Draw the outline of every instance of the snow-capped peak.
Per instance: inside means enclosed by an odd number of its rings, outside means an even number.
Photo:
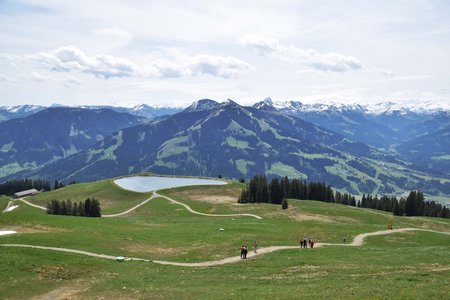
[[[200,99],[202,100],[195,101],[183,111],[187,112],[200,111],[209,110],[218,107],[220,104],[217,102],[213,100],[209,99]]]

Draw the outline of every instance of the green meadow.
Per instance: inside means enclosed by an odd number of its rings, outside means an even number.
[[[366,238],[362,247],[327,246],[322,248],[281,250],[236,263],[207,267],[187,267],[160,265],[152,262],[133,261],[119,262],[76,254],[28,248],[0,247],[0,299],[60,298],[67,299],[165,299],[169,298],[192,299],[268,299],[297,299],[305,297],[324,299],[442,299],[450,297],[450,236],[436,232],[410,231]],[[358,234],[383,230],[391,223],[396,228],[411,227],[450,233],[450,219],[397,217],[391,214],[378,211],[312,201],[289,200],[289,208],[283,211],[280,206],[265,204],[236,204],[242,185],[234,182],[224,186],[188,187],[164,190],[159,193],[186,204],[196,211],[213,214],[249,213],[261,216],[262,220],[250,217],[211,217],[192,214],[183,207],[158,197],[128,214],[115,218],[89,218],[51,215],[18,201],[13,202],[20,208],[0,215],[0,230],[17,230],[17,234],[0,236],[0,244],[25,244],[76,249],[102,254],[179,262],[195,262],[212,261],[239,255],[239,247],[257,240],[260,247],[294,245],[306,234],[319,243],[342,243],[344,236],[349,242]],[[121,189],[110,180],[73,185],[26,199],[31,202],[44,206],[51,199],[79,201],[92,196],[101,202],[103,213],[115,213],[123,211],[149,198],[152,193],[135,193]],[[1,196],[0,209],[4,209],[11,199]]]

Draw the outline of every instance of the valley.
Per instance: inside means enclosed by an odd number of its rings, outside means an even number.
[[[278,205],[262,204],[238,204],[237,199],[243,184],[231,181],[226,185],[181,187],[158,191],[148,202],[124,215],[107,218],[90,218],[50,215],[41,210],[17,201],[18,209],[0,214],[0,230],[13,230],[18,233],[0,236],[1,255],[2,262],[0,276],[2,298],[56,297],[85,298],[105,297],[120,298],[176,297],[191,298],[223,298],[230,295],[266,298],[271,294],[284,298],[296,297],[299,293],[311,297],[325,297],[332,290],[336,298],[346,297],[350,293],[354,298],[377,297],[439,297],[444,294],[450,266],[448,261],[450,222],[446,219],[418,217],[397,217],[387,213],[335,204],[304,200],[290,200],[288,210],[282,210]],[[149,198],[152,193],[137,193],[121,189],[109,179],[97,182],[75,184],[25,199],[31,203],[43,206],[48,199],[77,199],[94,196],[105,208],[104,213],[125,211]],[[255,258],[251,253],[246,261],[239,258],[238,251],[242,244],[250,245],[256,239],[260,248]],[[305,249],[298,248],[298,240],[307,234],[317,242],[317,247]],[[0,199],[0,210],[4,209],[10,200],[3,195]],[[113,260],[118,256],[137,258],[121,263]],[[5,246],[1,245],[32,245],[37,247]],[[394,230],[386,230],[387,224],[393,224]],[[249,214],[261,217],[257,218],[239,214]],[[415,283],[415,289],[410,288],[411,281]],[[349,243],[341,245],[344,237]],[[109,259],[95,258],[97,254]],[[229,217],[214,217],[221,214]]]
[[[448,147],[446,138],[450,120],[445,110],[421,112],[412,108],[397,107],[392,104],[378,109],[360,106],[305,105],[299,102],[275,103],[270,98],[250,106],[242,106],[231,100],[221,103],[208,99],[198,100],[181,112],[149,120],[134,114],[113,112],[109,107],[83,108],[51,108],[30,116],[0,123],[3,134],[0,156],[0,180],[5,181],[17,178],[44,178],[50,180],[58,179],[68,183],[74,181],[91,181],[110,177],[142,172],[153,172],[169,175],[174,174],[248,179],[255,174],[265,174],[269,176],[307,179],[311,181],[324,181],[336,189],[357,195],[368,194],[389,194],[399,196],[412,189],[420,189],[433,199],[450,196],[450,177],[447,166]],[[31,131],[25,129],[42,118],[46,116],[43,125]],[[76,114],[87,121],[74,123],[73,117],[62,117]],[[109,121],[120,116],[124,123],[116,122],[112,128]],[[93,123],[88,119],[94,115],[105,116]]]

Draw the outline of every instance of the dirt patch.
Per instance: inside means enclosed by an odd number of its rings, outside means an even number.
[[[32,299],[36,300],[63,299],[86,299],[86,297],[82,295],[87,289],[91,286],[92,282],[89,282],[77,280],[78,281],[71,281],[70,285],[61,286],[46,293],[32,298]]]
[[[405,267],[399,270],[386,271],[382,271],[370,273],[354,274],[349,275],[356,278],[361,277],[380,276],[384,276],[398,274],[419,274],[425,272],[445,272],[450,270],[450,266],[444,266],[437,264],[438,265],[434,264],[430,266]]]
[[[40,278],[52,279],[61,281],[62,280],[68,280],[73,278],[79,275],[79,273],[72,271],[74,270],[69,270],[69,269],[62,265],[58,265],[56,266],[45,266],[38,268],[36,272]]]
[[[229,196],[217,195],[195,195],[192,197],[196,199],[195,200],[204,202],[216,204],[229,203],[235,203],[237,202],[237,198]]]
[[[198,201],[207,203],[218,204],[223,204],[236,203],[237,201],[237,197],[232,197],[234,196],[215,194],[215,195],[199,193],[191,194],[193,193],[188,193],[182,192],[184,193],[179,193],[178,196],[180,196],[186,199],[194,201]]]
[[[309,271],[313,270],[317,270],[321,268],[320,266],[308,265],[299,265],[301,266],[297,266],[291,267],[287,269],[286,270],[287,273],[295,273],[301,271],[307,270]]]
[[[352,218],[340,216],[329,216],[320,214],[306,213],[296,209],[286,211],[288,212],[283,211],[282,214],[279,212],[273,212],[266,215],[267,216],[286,216],[293,221],[298,222],[309,221],[326,222],[331,223],[335,222],[352,223],[357,223],[357,220]]]

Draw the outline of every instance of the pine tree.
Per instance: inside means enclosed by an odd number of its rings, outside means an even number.
[[[288,208],[289,205],[288,202],[287,198],[283,198],[282,202],[281,203],[282,208],[283,210]]]
[[[249,192],[247,187],[244,187],[242,191],[240,196],[238,198],[238,203],[249,203],[250,201]]]
[[[283,194],[282,189],[281,189],[279,180],[277,178],[273,178],[269,186],[270,196],[270,203],[277,204],[281,204],[281,202],[283,198]]]
[[[91,199],[89,197],[85,200],[84,204],[85,212],[85,216],[90,217],[91,217],[92,212],[91,209]]]
[[[73,209],[73,205],[70,199],[67,199],[66,204],[66,214],[68,215],[72,215]]]
[[[78,216],[79,211],[78,210],[78,206],[76,202],[75,203],[74,201],[72,210],[71,215],[74,216]]]
[[[442,218],[448,218],[448,210],[445,206],[442,208],[441,217]]]
[[[417,195],[416,191],[411,191],[407,198],[405,203],[404,212],[406,216],[416,216],[417,214],[417,210],[416,193]]]
[[[97,200],[93,198],[91,201],[91,206],[90,217],[101,217],[101,211],[100,204]]]
[[[392,210],[393,214],[397,216],[401,216],[401,213],[399,203],[397,200],[397,199],[394,198],[393,202],[394,202],[393,208]]]
[[[61,215],[66,215],[67,213],[67,208],[66,203],[65,201],[61,201],[60,204],[60,210],[58,214]]]
[[[81,200],[78,205],[78,210],[77,215],[79,216],[83,216],[87,215],[85,213],[85,205]]]

